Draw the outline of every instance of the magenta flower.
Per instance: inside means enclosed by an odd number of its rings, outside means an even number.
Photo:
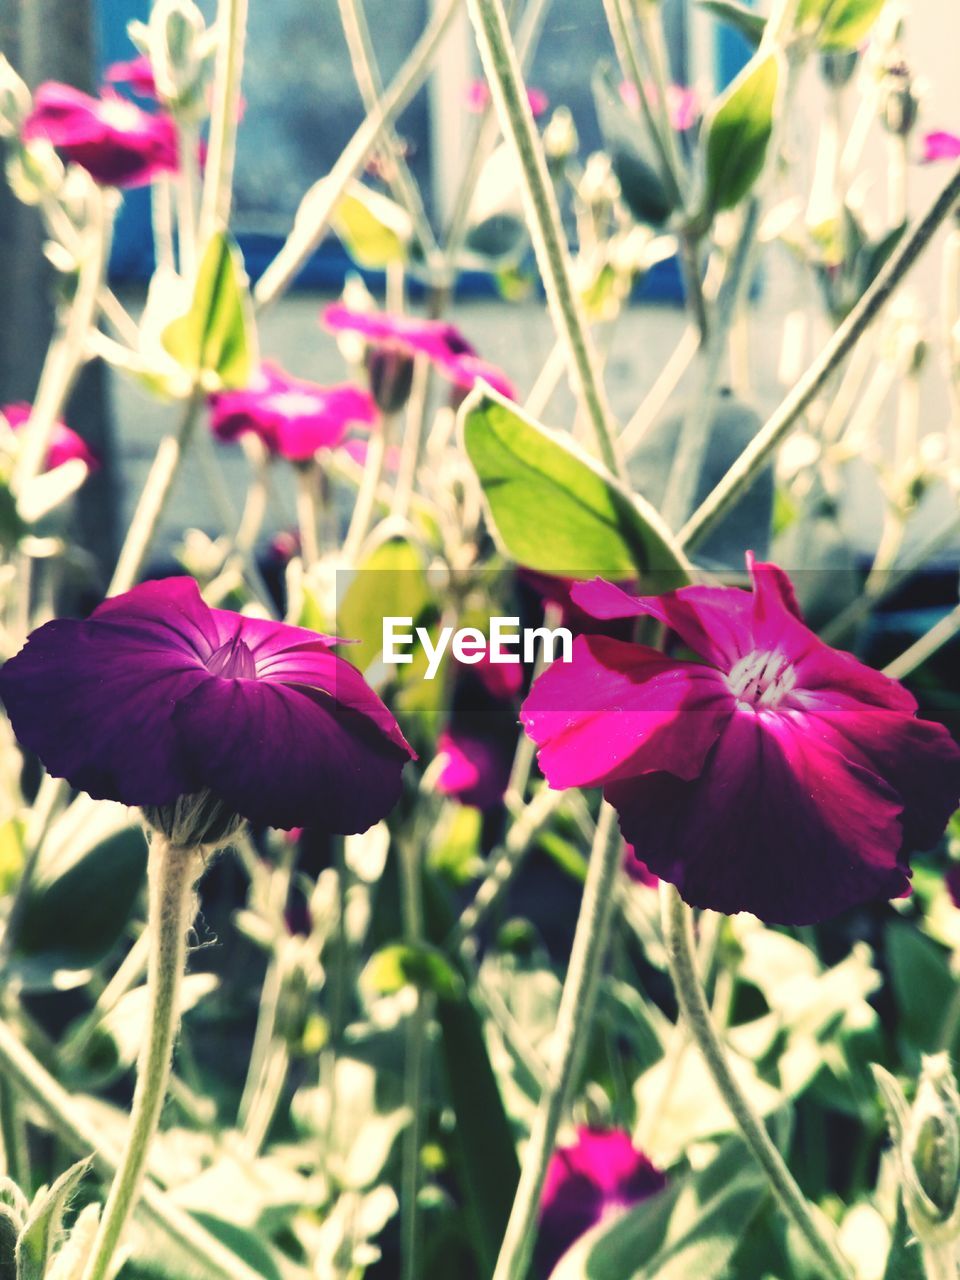
[[[285,828],[310,825],[336,833],[361,832],[386,815],[400,796],[402,768],[413,754],[391,714],[352,666],[329,651],[335,640],[307,630],[207,607],[193,579],[184,577],[148,582],[100,605],[86,621],[54,620],[38,629],[0,671],[0,693],[17,737],[48,769],[94,797],[136,806],[172,806],[181,796],[198,794],[259,825]]]
[[[501,371],[478,357],[475,349],[455,326],[447,322],[432,320],[423,320],[408,316],[356,311],[339,302],[325,308],[322,319],[327,328],[335,332],[354,332],[359,334],[374,348],[394,351],[412,358],[419,355],[428,359],[458,387],[470,390],[481,377],[502,394],[512,399],[516,398],[515,388]]]
[[[537,1252],[538,1260],[545,1274],[549,1274],[562,1256],[578,1238],[608,1215],[631,1207],[665,1189],[666,1177],[645,1155],[634,1147],[628,1133],[622,1130],[579,1127],[574,1143],[556,1148],[549,1164],[540,1205],[540,1230]]]
[[[44,471],[49,472],[69,461],[77,459],[84,463],[90,473],[99,470],[100,461],[84,440],[63,422],[57,422],[54,427],[44,465]],[[32,410],[31,406],[24,401],[0,407],[0,414],[15,433],[28,423]]]
[[[377,421],[376,407],[367,392],[348,384],[326,387],[293,377],[271,362],[263,362],[246,389],[217,393],[209,398],[212,431],[220,440],[232,441],[247,433],[258,436],[271,454],[296,462],[308,461],[321,449],[333,448],[343,443],[352,426],[369,427]]]
[[[623,869],[630,880],[638,885],[648,888],[656,888],[659,884],[659,877],[654,874],[643,860],[639,858],[633,845],[625,842],[624,847]]]
[[[128,60],[114,62],[107,67],[104,77],[107,83],[126,85],[136,96],[156,101],[157,95],[156,83],[150,59],[145,53]]]
[[[602,619],[650,616],[666,624],[699,659],[693,662],[605,636],[576,637],[571,664],[555,664],[537,681],[521,710],[521,720],[540,749],[539,763],[552,788],[599,785],[619,814],[622,833],[653,873],[677,886],[687,903],[728,913],[748,911],[771,923],[814,923],[870,899],[898,896],[909,884],[908,854],[937,842],[960,797],[960,751],[943,726],[917,719],[915,699],[900,685],[821,641],[801,620],[788,577],[774,565],[755,565],[748,556],[754,591],[693,585],[657,598],[634,598],[600,579],[573,588],[574,601]]]
[[[495,808],[503,798],[509,780],[510,764],[498,742],[491,738],[450,729],[442,731],[437,740],[437,756],[443,765],[435,783],[439,793],[468,805],[484,810]]]
[[[666,101],[668,118],[673,129],[681,133],[691,129],[701,117],[702,107],[696,89],[678,84],[667,85]],[[634,110],[638,110],[640,103],[636,87],[631,81],[623,81],[620,86],[621,98],[625,105]],[[645,84],[644,91],[650,105],[655,108],[657,101],[657,90],[653,84]]]
[[[477,79],[469,83],[465,91],[464,99],[467,110],[475,114],[480,114],[485,110],[490,101],[490,90],[485,80]],[[549,98],[543,90],[529,86],[526,91],[528,103],[535,119],[541,117],[547,110],[549,106]]]
[[[960,136],[946,131],[933,131],[925,134],[923,138],[923,162],[929,163],[960,158]]]
[[[36,90],[32,111],[23,125],[23,140],[46,139],[69,161],[80,165],[101,185],[133,187],[149,183],[157,174],[178,171],[178,153],[176,128],[172,119],[164,113],[149,114],[134,104],[106,90],[98,100],[65,84],[46,82]]]

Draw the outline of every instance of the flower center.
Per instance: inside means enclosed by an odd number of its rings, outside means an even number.
[[[727,686],[738,702],[749,704],[755,707],[771,709],[777,707],[796,686],[796,673],[788,658],[780,651],[753,651],[738,661],[726,676]]]
[[[99,111],[101,120],[110,127],[121,133],[132,133],[138,130],[141,124],[142,113],[134,104],[113,98],[100,100]]]
[[[217,648],[206,661],[206,665],[211,674],[227,679],[251,679],[256,677],[256,668],[252,652],[238,634]]]
[[[288,390],[275,393],[270,397],[270,405],[277,412],[286,417],[293,417],[309,415],[317,412],[319,408],[317,397],[307,392],[294,390]]]

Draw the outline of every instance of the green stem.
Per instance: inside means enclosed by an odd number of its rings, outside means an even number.
[[[369,438],[368,449],[360,485],[350,523],[343,545],[342,553],[346,563],[351,564],[357,559],[374,519],[379,488],[384,474],[387,450],[392,433],[393,415],[384,416]]]
[[[923,1249],[923,1258],[924,1272],[927,1280],[957,1280],[958,1274],[958,1262],[956,1241],[940,1245],[926,1245]]]
[[[102,1178],[112,1177],[118,1166],[118,1157],[87,1112],[77,1107],[73,1099],[17,1037],[5,1022],[0,1021],[0,1067],[4,1078],[46,1118],[53,1132],[78,1159],[93,1154],[94,1167]],[[205,1274],[224,1280],[262,1280],[261,1276],[208,1232],[188,1213],[177,1206],[152,1181],[146,1180],[143,1185],[137,1212],[152,1223],[174,1245],[203,1269]]]
[[[415,1007],[407,1020],[404,1077],[404,1102],[410,1113],[410,1121],[403,1135],[400,1208],[401,1220],[401,1280],[419,1280],[420,1250],[420,1218],[418,1202],[420,1177],[420,1152],[422,1137],[427,1038],[430,1018],[430,1003],[425,993],[417,987]],[[401,900],[406,943],[417,946],[423,938],[423,906],[419,846],[412,838],[400,846]]]
[[[733,1073],[724,1047],[717,1033],[697,971],[692,934],[692,914],[674,887],[663,881],[661,888],[664,933],[668,963],[681,1013],[703,1057],[707,1069],[749,1148],[760,1165],[783,1212],[797,1227],[832,1280],[850,1280],[849,1270],[822,1234],[807,1202],[762,1122],[743,1093]]]
[[[501,0],[466,0],[502,130],[515,152],[522,175],[529,230],[557,334],[565,343],[569,373],[580,406],[595,433],[599,454],[613,474],[624,475],[616,444],[616,428],[601,377],[599,363],[592,336],[582,314],[572,279],[570,256],[556,198],[525,89],[522,73]]]
[[[147,1035],[138,1064],[137,1077],[125,1149],[112,1185],[82,1280],[104,1280],[111,1272],[114,1256],[139,1195],[150,1149],[165,1101],[172,1060],[173,1047],[180,1020],[180,992],[186,960],[188,930],[194,913],[193,887],[200,864],[196,850],[177,847],[158,835],[153,835],[149,857],[149,900],[148,923],[152,943],[147,979],[150,1006]]]
[[[284,292],[326,233],[330,217],[350,181],[359,172],[384,129],[403,109],[422,85],[444,36],[460,5],[460,0],[445,0],[438,8],[396,76],[380,98],[374,111],[368,114],[342,152],[328,175],[322,179],[305,196],[289,236],[258,282],[254,292],[255,304],[261,309],[276,301]]]
[[[492,1280],[522,1280],[526,1277],[535,1236],[536,1222],[548,1166],[556,1141],[556,1136],[578,1074],[591,1031],[596,994],[607,950],[616,897],[616,882],[622,858],[622,842],[613,810],[605,802],[598,823],[556,1024],[554,1055],[523,1160],[519,1184]]]
[[[0,1136],[2,1140],[3,1173],[29,1196],[31,1188],[30,1161],[24,1118],[15,1092],[4,1079],[0,1084]]]
[[[312,462],[295,466],[296,480],[296,507],[301,548],[304,565],[308,568],[318,563],[320,559],[320,549],[318,532],[317,487],[318,478],[316,464]]]
[[[816,358],[723,478],[680,530],[679,541],[688,549],[697,545],[756,480],[777,448],[853,349],[862,334],[870,327],[960,199],[960,168],[960,164],[925,214],[901,241],[894,253]]]
[[[196,424],[201,402],[200,394],[193,394],[185,404],[179,428],[161,441],[139,499],[112,577],[106,593],[108,597],[124,593],[135,584],[163,513],[182,458],[188,446]]]
[[[203,245],[215,231],[229,225],[239,109],[239,95],[242,76],[247,19],[248,0],[219,0],[217,14],[219,31],[209,149],[205,174],[200,217],[200,241]]]
[[[885,675],[897,680],[904,680],[933,656],[960,633],[960,605],[956,605],[946,616],[883,669]]]

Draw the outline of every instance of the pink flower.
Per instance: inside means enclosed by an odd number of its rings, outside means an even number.
[[[625,843],[624,848],[623,869],[630,880],[639,885],[649,888],[656,888],[659,884],[659,877],[652,872],[645,862],[638,857],[633,844]]]
[[[209,398],[212,431],[222,440],[231,441],[248,432],[257,435],[271,453],[294,462],[307,461],[322,448],[333,448],[343,443],[352,425],[368,427],[377,421],[376,409],[368,393],[349,384],[326,387],[292,377],[272,362],[263,362],[247,389],[220,393]]]
[[[344,452],[358,465],[362,467],[366,465],[370,444],[367,438],[354,437],[347,440],[343,446]],[[401,451],[397,446],[389,445],[385,453],[384,464],[386,471],[395,473],[399,470]]]
[[[521,720],[539,748],[539,763],[552,788],[599,785],[619,814],[622,833],[653,873],[676,885],[687,902],[727,913],[750,911],[769,923],[814,923],[870,899],[900,895],[909,884],[908,854],[936,843],[960,798],[960,751],[942,725],[917,719],[915,699],[899,684],[824,643],[802,622],[788,577],[774,565],[757,565],[748,557],[754,591],[693,585],[657,598],[633,598],[601,579],[572,588],[575,602],[602,619],[651,616],[666,624],[700,660],[677,659],[646,647],[602,636],[576,637],[571,664],[554,663],[536,683],[521,710]]]
[[[457,799],[463,804],[484,810],[496,807],[502,799],[509,779],[510,764],[496,740],[451,729],[440,732],[437,743],[437,757],[443,764],[436,783],[437,789],[442,795]]]
[[[479,79],[470,82],[465,90],[464,99],[467,110],[475,114],[481,114],[486,108],[490,101],[490,89],[484,80]],[[549,98],[545,92],[537,88],[529,87],[527,91],[527,99],[532,113],[535,119],[541,117],[547,110],[549,106]]]
[[[697,91],[693,88],[677,84],[669,84],[667,88],[667,111],[671,126],[676,132],[685,132],[693,127],[701,117],[702,109]],[[620,84],[621,97],[625,105],[634,110],[638,109],[640,104],[636,88],[632,82],[625,81]],[[647,83],[643,88],[650,106],[655,106],[657,101],[657,90],[653,84]]]
[[[509,702],[519,693],[523,684],[524,670],[521,662],[511,663],[493,662],[485,652],[480,661],[471,665],[472,670],[489,694],[500,701]]]
[[[933,131],[925,134],[923,138],[923,152],[922,161],[926,163],[955,159],[960,157],[960,136],[946,131]]]
[[[537,1257],[544,1274],[549,1274],[558,1261],[577,1239],[609,1214],[629,1208],[663,1190],[666,1185],[666,1177],[645,1155],[634,1147],[628,1133],[622,1130],[579,1127],[574,1142],[556,1149],[549,1164],[540,1205],[540,1228]]]
[[[326,306],[321,317],[327,328],[334,332],[350,331],[360,334],[373,348],[401,353],[411,358],[418,355],[426,357],[457,386],[469,390],[480,377],[504,395],[512,399],[517,395],[508,378],[497,368],[479,358],[474,348],[456,327],[448,322],[418,319],[411,316],[355,311],[340,302]]]
[[[176,172],[178,168],[177,134],[173,120],[164,113],[150,114],[108,90],[98,100],[65,84],[46,82],[35,92],[33,108],[22,128],[23,140],[46,139],[69,161],[80,165],[101,185],[132,187],[144,185],[162,172]]]
[[[83,439],[63,422],[57,422],[54,427],[43,468],[47,473],[73,459],[78,459],[85,464],[90,473],[97,471],[101,465],[99,459]],[[24,402],[0,406],[0,414],[14,432],[20,430],[29,420],[32,410],[30,405]]]
[[[107,83],[126,85],[135,95],[148,99],[155,100],[157,96],[156,83],[150,59],[147,55],[142,54],[129,60],[114,62],[107,67],[104,77]]]

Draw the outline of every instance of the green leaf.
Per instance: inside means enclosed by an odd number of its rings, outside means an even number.
[[[436,995],[442,1000],[457,1000],[463,996],[463,981],[448,959],[438,948],[425,944],[416,945],[404,943],[397,943],[382,948],[372,956],[365,967],[361,980],[366,989],[382,995],[395,993],[409,984]]]
[[[68,1201],[89,1169],[92,1161],[86,1160],[74,1165],[58,1178],[51,1187],[38,1192],[16,1246],[17,1280],[43,1280],[48,1264],[61,1235],[63,1213]]]
[[[61,970],[85,970],[105,958],[121,937],[145,880],[147,853],[143,832],[122,806],[107,805],[80,797],[51,830],[35,879],[25,897],[24,908],[14,941],[12,963],[27,986],[42,989],[50,985],[62,985],[56,974]]]
[[[208,242],[199,265],[190,306],[186,313],[166,326],[161,335],[162,346],[181,366],[192,374],[206,391],[244,387],[248,384],[255,361],[255,334],[248,281],[239,249],[225,233],[217,232]]]
[[[762,15],[735,0],[699,0],[699,6],[737,31],[754,47],[758,46],[765,30],[766,20]]]
[[[359,266],[373,270],[381,270],[392,264],[406,262],[412,234],[412,223],[406,211],[386,196],[370,189],[359,182],[353,182],[338,203],[330,219],[330,224],[350,255]]]
[[[797,29],[805,34],[814,37],[818,46],[824,50],[836,51],[857,49],[867,36],[884,7],[886,0],[801,0],[797,18]]]
[[[7,551],[14,549],[18,544],[23,535],[28,531],[28,525],[21,516],[17,506],[17,502],[6,480],[0,480],[0,548]]]
[[[706,124],[706,191],[707,207],[712,213],[734,207],[746,196],[763,169],[772,130],[779,77],[778,54],[769,53],[762,56],[758,53],[750,61],[712,108]]]
[[[424,558],[420,550],[407,540],[397,537],[376,547],[352,576],[338,575],[338,585],[346,583],[338,602],[334,629],[337,635],[357,643],[344,648],[343,656],[363,673],[381,653],[383,644],[383,618],[388,617],[411,617],[415,627],[434,599],[427,582]],[[401,666],[390,673],[400,676],[407,674],[411,668]]]
[[[487,388],[477,388],[460,409],[463,444],[484,491],[491,523],[507,553],[521,565],[539,571],[583,579],[598,575],[622,579],[656,574],[658,591],[681,585],[689,580],[689,565],[657,512],[641,498],[632,494],[568,438],[550,431],[524,414],[518,407]]]
[[[945,1014],[955,990],[955,981],[950,972],[947,954],[940,946],[922,934],[910,923],[894,923],[887,930],[886,946],[893,997],[899,1012],[898,1035],[902,1038],[906,1052],[913,1057],[912,1066],[919,1066],[919,1053],[932,1052],[941,1047],[956,1049],[956,1039],[953,1046],[940,1046]]]
[[[908,1223],[902,1199],[898,1196],[897,1217],[883,1278],[883,1280],[923,1280],[926,1274],[924,1266],[922,1249]]]

